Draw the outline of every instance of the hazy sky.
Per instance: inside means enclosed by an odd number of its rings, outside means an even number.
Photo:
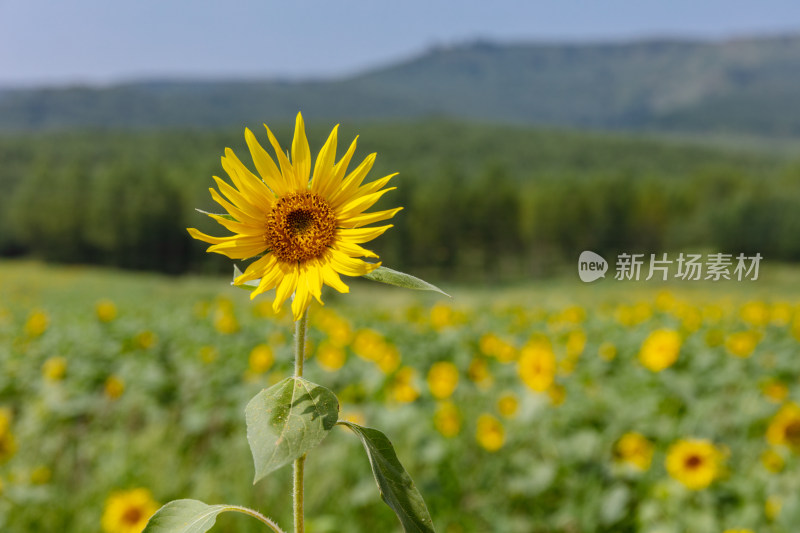
[[[341,76],[417,54],[434,45],[445,45],[479,37],[500,40],[602,40],[660,36],[720,37],[800,31],[800,1],[796,0],[426,0],[369,0],[285,1],[253,0],[229,1],[179,0],[0,0],[0,85],[84,83],[110,83],[146,77],[284,77],[297,78]]]

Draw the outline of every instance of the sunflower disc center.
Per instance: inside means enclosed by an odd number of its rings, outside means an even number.
[[[326,200],[319,195],[309,192],[287,194],[277,201],[268,217],[264,240],[279,261],[291,263],[301,262],[320,257],[334,240],[337,224],[335,213]]]
[[[702,458],[697,455],[690,455],[685,459],[685,464],[686,468],[693,470],[699,467],[703,462]]]

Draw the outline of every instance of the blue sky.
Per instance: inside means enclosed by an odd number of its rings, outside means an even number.
[[[796,0],[485,0],[479,1],[411,0],[383,2],[377,0],[295,1],[244,0],[240,1],[143,0],[122,2],[113,0],[0,0],[0,86],[78,83],[105,84],[142,78],[211,77],[261,78],[265,77],[306,78],[342,76],[418,54],[431,46],[452,44],[472,39],[559,41],[625,40],[653,36],[725,38],[746,35],[800,32],[800,3]]]

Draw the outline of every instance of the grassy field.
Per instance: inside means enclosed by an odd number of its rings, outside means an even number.
[[[341,402],[341,416],[382,430],[394,441],[398,456],[424,495],[438,532],[566,533],[720,533],[733,528],[762,533],[794,533],[800,520],[799,490],[800,403],[800,270],[764,264],[757,282],[671,283],[602,281],[586,286],[574,276],[503,287],[442,286],[454,299],[355,281],[350,296],[328,295],[326,307],[312,307],[307,378],[333,390]],[[159,504],[179,497],[251,506],[290,526],[289,467],[252,486],[253,468],[245,433],[243,407],[255,393],[291,373],[291,316],[272,314],[269,300],[251,302],[246,292],[229,287],[228,279],[137,274],[82,267],[53,267],[31,262],[2,262],[0,276],[0,530],[24,533],[37,531],[98,532],[111,495],[141,487]],[[395,516],[380,500],[361,446],[348,432],[337,428],[308,458],[306,480],[309,533],[401,531]],[[214,532],[264,531],[250,518],[221,516]]]

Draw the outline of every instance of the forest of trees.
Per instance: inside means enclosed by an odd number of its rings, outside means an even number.
[[[556,273],[561,265],[574,262],[585,248],[599,253],[707,250],[753,253],[775,260],[800,261],[800,164],[782,156],[754,151],[737,152],[665,140],[427,120],[392,123],[343,124],[339,147],[360,133],[357,159],[378,151],[378,162],[369,177],[373,179],[397,170],[396,191],[387,194],[380,207],[405,206],[395,219],[395,229],[371,244],[388,266],[440,279],[512,280]],[[160,131],[86,131],[0,136],[0,256],[31,256],[58,262],[96,264],[173,273],[230,271],[230,260],[204,252],[205,246],[189,237],[185,229],[189,225],[218,235],[226,232],[194,209],[217,211],[208,193],[212,175],[225,176],[218,159],[227,145],[249,162],[242,130],[164,130]],[[312,152],[320,147],[331,125],[309,127]],[[274,128],[285,145],[291,140],[289,123]],[[263,128],[251,126],[266,145]]]

